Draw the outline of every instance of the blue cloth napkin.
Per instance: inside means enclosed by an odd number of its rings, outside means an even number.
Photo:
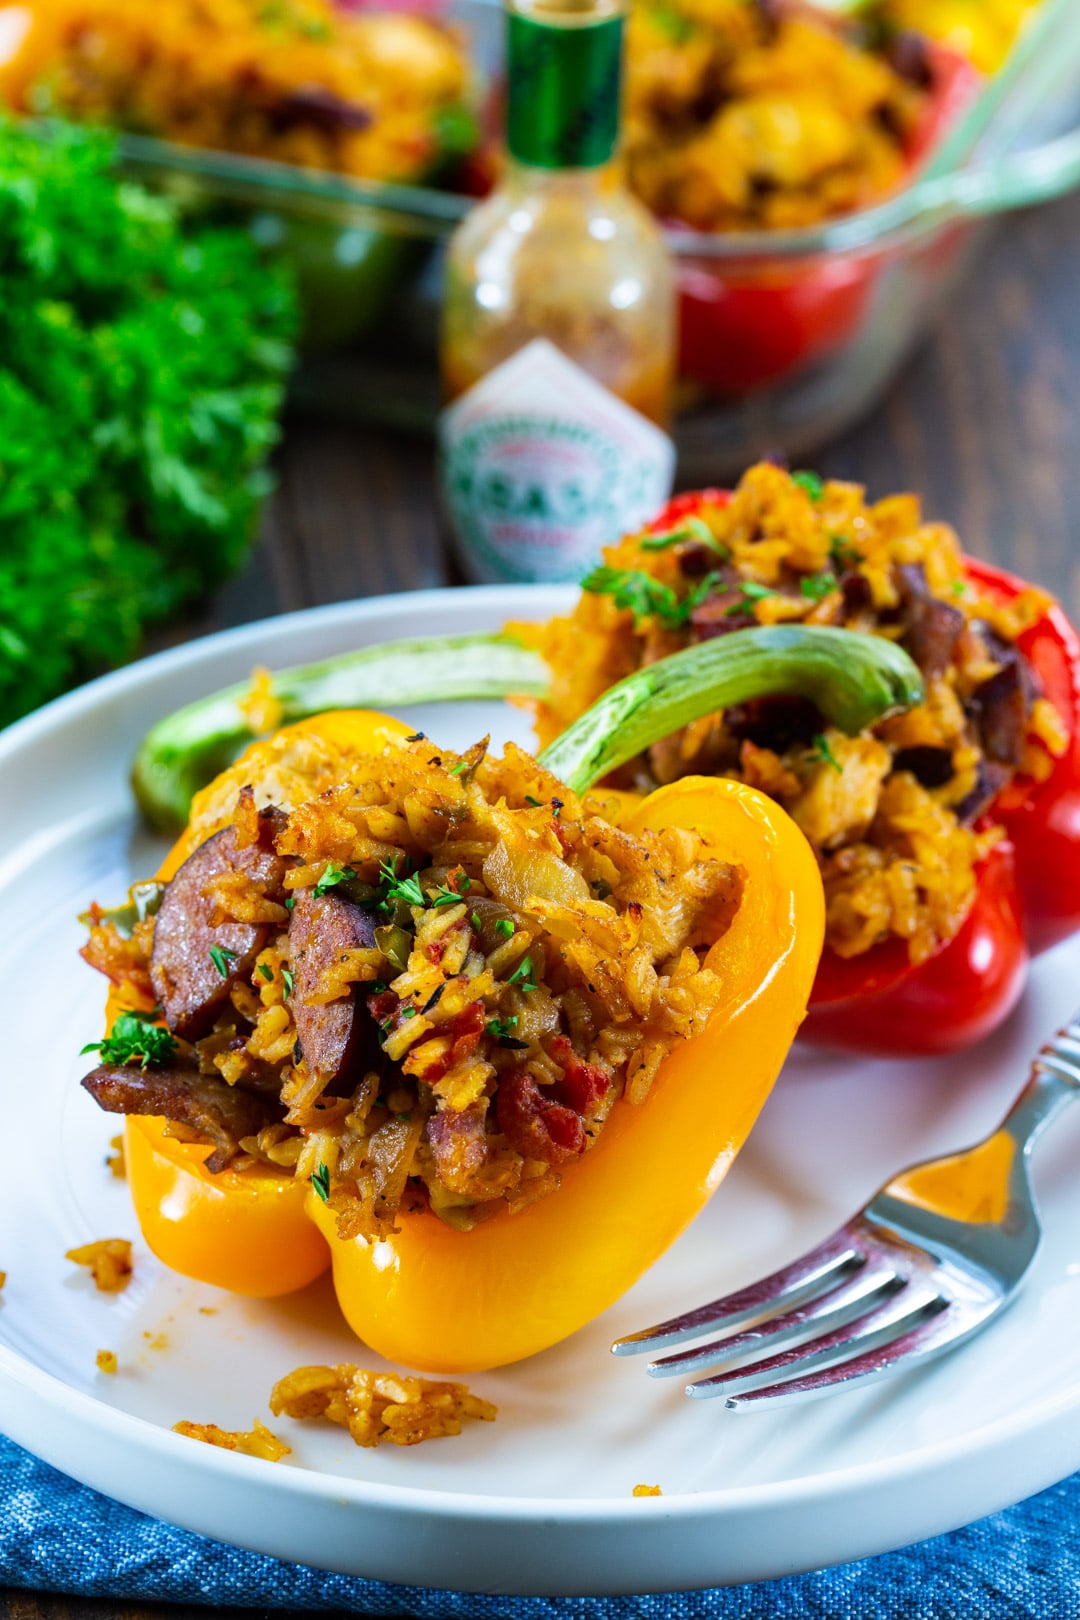
[[[1023,1503],[958,1532],[885,1556],[803,1576],[700,1592],[617,1598],[505,1598],[455,1594],[336,1575],[235,1549],[145,1517],[77,1484],[0,1436],[0,1586],[117,1598],[416,1617],[420,1620],[624,1620],[799,1620],[868,1616],[880,1620],[1063,1620],[1080,1612],[1080,1543],[1075,1530],[1080,1514],[1080,1474]]]

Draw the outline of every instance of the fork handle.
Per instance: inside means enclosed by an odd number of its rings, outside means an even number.
[[[1026,1156],[1039,1135],[1068,1104],[1080,1095],[1080,1015],[1042,1047],[1033,1063],[1029,1080],[1003,1120],[1000,1129],[1009,1135]]]

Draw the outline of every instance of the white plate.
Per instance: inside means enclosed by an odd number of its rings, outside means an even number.
[[[125,784],[126,764],[143,729],[166,710],[245,675],[256,661],[279,666],[402,635],[497,627],[505,618],[541,617],[566,602],[566,592],[523,588],[424,593],[303,613],[227,633],[144,662],[68,697],[0,737],[0,1027],[6,1031],[0,1089],[4,1152],[0,1212],[0,1428],[51,1463],[122,1501],[183,1526],[280,1557],[392,1581],[527,1594],[634,1593],[766,1578],[876,1553],[962,1524],[1044,1487],[1080,1465],[1080,1179],[1075,1175],[1080,1109],[1041,1150],[1037,1174],[1048,1238],[1021,1301],[981,1339],[927,1371],[792,1412],[739,1416],[683,1399],[676,1384],[647,1381],[640,1363],[610,1358],[610,1339],[777,1266],[826,1234],[902,1162],[963,1145],[990,1127],[1020,1083],[1038,1039],[1075,1010],[1080,948],[1069,945],[1039,964],[1023,1008],[990,1044],[951,1062],[872,1064],[803,1056],[790,1063],[748,1147],[707,1211],[662,1262],[604,1317],[566,1343],[524,1364],[470,1380],[500,1407],[499,1421],[415,1450],[358,1451],[340,1429],[276,1420],[294,1455],[275,1465],[214,1450],[169,1432],[180,1417],[248,1428],[280,1374],[302,1361],[375,1360],[349,1337],[324,1284],[280,1303],[248,1303],[168,1274],[141,1246],[124,1187],[104,1170],[105,1145],[118,1126],[79,1090],[80,1046],[100,1032],[103,981],[79,963],[76,913],[154,869],[160,848],[138,829]],[[70,1245],[115,1234],[136,1239],[136,1277],[125,1294],[104,1297],[62,1256]],[[458,748],[490,728],[497,739],[528,736],[523,716],[493,703],[411,712],[425,729]],[[99,1347],[119,1353],[118,1376],[96,1373]],[[662,1485],[661,1498],[632,1499],[639,1482]]]

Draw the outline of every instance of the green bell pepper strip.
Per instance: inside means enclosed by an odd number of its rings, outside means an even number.
[[[330,710],[346,708],[388,709],[437,701],[499,699],[510,693],[539,696],[548,688],[548,668],[540,656],[507,635],[489,633],[389,642],[317,663],[281,670],[272,676],[272,694],[281,706],[281,725]],[[174,835],[186,825],[193,795],[236,759],[255,734],[242,705],[252,686],[248,680],[196,701],[162,719],[147,733],[136,753],[130,777],[135,796],[148,822],[157,830]]]
[[[887,715],[923,701],[923,681],[915,664],[899,646],[883,638],[834,628],[784,625],[743,629],[681,651],[631,674],[612,688],[541,754],[539,762],[578,792],[657,741],[699,717],[758,696],[798,694],[815,702],[826,722],[853,736]],[[549,670],[540,655],[503,634],[480,634],[388,643],[322,662],[279,672],[272,677],[272,693],[282,705],[282,724],[336,708],[393,708],[416,703],[545,694]],[[241,705],[250,683],[242,683],[189,705],[162,720],[147,734],[137,752],[131,777],[136,797],[151,825],[173,834],[186,824],[193,794],[230,763],[254,735]]]
[[[637,671],[610,688],[539,756],[542,764],[577,793],[653,744],[700,717],[760,696],[795,695],[812,700],[828,723],[853,736],[889,714],[923,701],[923,679],[907,652],[883,638],[837,628],[779,625],[744,629],[682,650]]]

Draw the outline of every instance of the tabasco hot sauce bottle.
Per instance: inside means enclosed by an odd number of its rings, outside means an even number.
[[[476,580],[575,580],[597,561],[601,546],[654,515],[670,493],[675,452],[667,433],[673,372],[675,310],[672,268],[656,223],[625,187],[616,154],[620,109],[623,15],[619,0],[508,0],[507,162],[497,189],[469,215],[449,245],[441,344],[442,376],[448,405],[440,423],[441,478],[445,504],[463,566]]]

